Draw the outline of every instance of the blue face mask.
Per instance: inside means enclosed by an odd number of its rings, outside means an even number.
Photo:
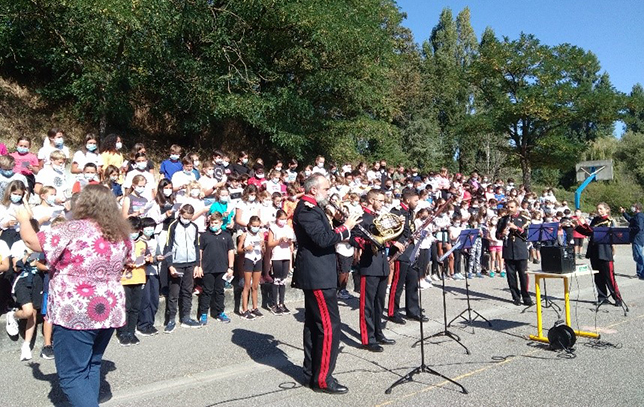
[[[6,170],[7,169],[2,169],[1,171],[0,169],[0,173],[2,173],[2,175],[8,178],[12,177],[14,175],[14,171],[12,169]]]
[[[91,152],[95,151],[97,149],[97,145],[95,144],[86,144],[86,149]]]
[[[216,233],[220,231],[221,229],[221,225],[213,226],[212,225],[208,228],[213,232]]]
[[[132,240],[136,240],[139,236],[139,235],[138,231],[137,233],[130,233],[130,237]]]
[[[16,204],[22,201],[23,197],[22,195],[17,195],[11,194],[11,196],[10,198],[12,202]]]
[[[154,235],[155,228],[153,227],[145,227],[143,230],[143,234],[147,237],[149,238]]]
[[[251,232],[255,234],[259,232],[260,228],[256,226],[252,226],[250,229]]]
[[[24,154],[28,153],[29,149],[26,147],[17,147],[17,152],[20,154]]]

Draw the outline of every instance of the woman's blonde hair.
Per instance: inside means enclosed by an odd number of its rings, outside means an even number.
[[[131,227],[128,221],[122,217],[120,209],[118,207],[116,199],[111,190],[103,185],[97,184],[88,184],[79,194],[72,211],[74,220],[87,219],[95,221],[99,226],[105,239],[113,242],[129,240],[130,231]]]

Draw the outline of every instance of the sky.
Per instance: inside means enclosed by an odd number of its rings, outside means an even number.
[[[397,0],[397,4],[403,12],[407,13],[407,19],[403,21],[403,25],[411,29],[416,42],[420,44],[429,38],[432,28],[437,24],[440,13],[446,7],[451,8],[454,17],[467,6],[470,10],[471,22],[479,40],[486,27],[491,27],[499,39],[506,36],[513,40],[518,38],[521,32],[535,35],[543,44],[550,45],[569,43],[593,52],[598,57],[603,71],[608,72],[613,86],[619,91],[629,93],[636,82],[644,85],[644,0],[472,0],[468,1],[456,0]]]

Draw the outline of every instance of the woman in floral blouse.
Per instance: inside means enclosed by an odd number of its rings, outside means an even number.
[[[49,230],[36,234],[29,222],[30,215],[26,210],[16,215],[21,226],[21,237],[31,250],[44,253],[51,273],[47,311],[49,320],[54,326],[53,343],[57,371],[61,387],[73,405],[98,405],[100,378],[100,368],[103,354],[115,328],[123,326],[125,322],[125,304],[124,293],[120,280],[125,263],[129,263],[132,246],[129,236],[130,225],[120,214],[115,198],[109,189],[101,185],[88,185],[80,192],[73,211],[73,219]]]

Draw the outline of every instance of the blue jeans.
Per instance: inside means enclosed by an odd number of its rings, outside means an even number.
[[[641,246],[633,242],[632,246],[633,258],[636,264],[636,272],[638,276],[644,278],[644,246]]]
[[[100,382],[100,373],[102,357],[115,329],[79,330],[73,330],[54,324],[53,337],[53,344],[55,356],[55,362],[60,386],[68,398],[71,405],[75,407],[80,406],[98,406]]]

